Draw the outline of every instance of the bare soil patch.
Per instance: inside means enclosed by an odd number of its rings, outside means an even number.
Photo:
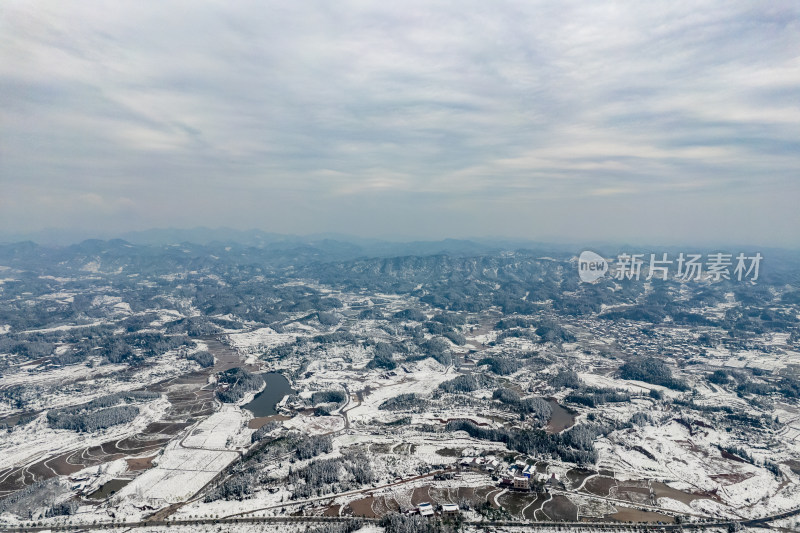
[[[257,417],[252,419],[248,421],[248,429],[258,429],[270,422],[274,421],[279,422],[287,420],[292,418],[284,415],[272,415],[264,417]]]
[[[741,482],[754,476],[754,473],[727,473],[723,474],[711,475],[709,477],[714,480],[719,482],[724,485],[733,485]]]
[[[360,499],[349,503],[348,506],[354,516],[359,516],[369,518],[376,518],[377,516],[373,510],[372,505],[375,499],[371,496],[366,498]]]
[[[337,505],[331,505],[330,507],[326,508],[322,516],[326,516],[333,517],[339,516],[340,505],[336,504]]]
[[[432,498],[429,492],[429,486],[422,486],[414,489],[411,497],[411,501],[412,505],[417,506],[422,503],[431,502]]]
[[[583,490],[596,495],[606,497],[609,495],[610,489],[616,485],[616,481],[612,478],[604,476],[597,476],[588,480],[584,486]]]
[[[710,495],[698,493],[688,493],[671,487],[661,482],[652,482],[651,485],[657,500],[659,498],[669,498],[688,505],[693,501],[699,499],[712,499]]]
[[[129,471],[136,471],[147,470],[153,466],[152,462],[155,456],[149,456],[151,457],[137,458],[127,458],[126,461]]]
[[[670,524],[674,522],[674,518],[670,516],[655,512],[638,510],[621,506],[617,506],[617,512],[607,516],[617,521],[632,522],[645,522],[654,523],[661,522]]]
[[[590,476],[596,474],[597,472],[587,469],[574,468],[566,472],[566,478],[572,488],[576,488],[580,486],[583,482],[586,479]]]
[[[555,495],[552,499],[546,502],[542,507],[543,513],[551,520],[577,521],[578,517],[578,507],[570,500],[566,496],[560,495]]]

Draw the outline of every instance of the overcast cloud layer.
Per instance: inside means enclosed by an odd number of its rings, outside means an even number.
[[[498,235],[545,240],[645,241],[668,244],[721,242],[800,246],[800,2],[631,2],[627,3],[363,2],[54,2],[3,0],[0,13],[0,229],[14,233],[54,227],[116,232],[153,227],[230,226],[296,234],[329,231],[381,237],[428,238]]]

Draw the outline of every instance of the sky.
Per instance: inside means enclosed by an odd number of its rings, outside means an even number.
[[[339,2],[62,1],[4,0],[0,4],[0,234],[21,234],[51,228],[101,236],[156,227],[220,226],[296,234],[332,232],[391,239],[429,239],[498,236],[557,242],[598,241],[668,244],[741,243],[799,248],[800,242],[800,5],[797,1],[499,2],[471,1]]]

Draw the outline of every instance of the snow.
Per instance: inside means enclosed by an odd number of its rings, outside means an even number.
[[[122,489],[115,497],[120,500],[129,499],[134,502],[162,501],[168,503],[184,501],[193,495],[209,482],[223,469],[240,456],[238,450],[243,450],[249,443],[249,436],[253,432],[246,427],[248,416],[237,407],[226,405],[219,411],[187,430],[183,438],[172,440],[163,451],[153,462],[157,466],[146,471]]]
[[[326,434],[342,430],[345,426],[344,418],[337,416],[311,416],[299,415],[283,423],[285,428],[298,430],[304,434],[313,435]]]
[[[234,347],[248,352],[257,349],[269,348],[283,344],[292,342],[296,339],[297,335],[291,334],[281,334],[268,327],[241,333],[232,333],[227,336]]]
[[[99,261],[94,260],[96,261],[90,261],[85,264],[84,265],[81,269],[82,270],[95,273],[99,273],[100,271],[100,265]]]
[[[619,389],[626,390],[635,393],[647,393],[652,389],[661,391],[671,396],[675,392],[661,386],[651,384],[633,380],[627,380],[617,379],[609,376],[586,372],[578,372],[579,378],[589,386],[602,388]]]
[[[239,408],[229,405],[223,405],[220,410],[192,428],[188,436],[184,438],[183,443],[184,447],[212,449],[224,449],[232,447],[245,448],[250,445],[250,434],[253,432],[245,427],[250,416]]]
[[[188,449],[182,447],[179,442],[172,441],[158,459],[158,466],[146,471],[118,492],[117,498],[131,498],[135,500],[159,500],[169,503],[184,501],[194,494],[215,477],[217,473],[239,457],[238,453],[231,451]]]
[[[791,349],[782,349],[775,353],[766,354],[762,351],[756,350],[741,350],[734,352],[721,348],[710,348],[706,350],[708,357],[703,361],[712,366],[735,368],[758,368],[774,372],[794,366],[800,366],[800,353]],[[775,345],[775,338],[771,338],[766,344]]]
[[[88,328],[104,325],[111,324],[107,321],[96,321],[91,323],[75,325],[63,325],[47,328],[36,329],[26,330],[19,333],[48,333],[58,331],[66,331],[75,329]]]
[[[656,426],[651,425],[624,432],[616,432],[607,439],[602,439],[598,442],[599,466],[613,469],[618,477],[626,476],[632,479],[681,480],[678,484],[671,483],[675,489],[693,492],[716,492],[723,502],[706,499],[694,499],[690,505],[692,511],[727,517],[737,517],[735,510],[760,505],[775,506],[781,484],[767,469],[746,463],[724,459],[715,445],[718,443],[725,445],[732,437],[709,428],[696,429],[692,436],[686,427],[674,421]],[[685,511],[685,506],[679,502],[665,501],[662,506],[676,510]],[[638,444],[656,457],[655,461],[634,450]]]

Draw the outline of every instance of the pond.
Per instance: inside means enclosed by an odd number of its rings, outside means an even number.
[[[289,382],[282,374],[274,372],[261,374],[265,381],[266,387],[254,397],[252,401],[242,407],[252,412],[255,417],[263,417],[277,414],[275,407],[286,395],[294,394]]]
[[[545,429],[549,433],[558,433],[574,425],[575,421],[575,415],[571,412],[559,404],[558,402],[551,398],[548,402],[552,410],[551,418]]]
[[[111,480],[102,485],[98,490],[88,496],[90,499],[104,499],[114,494],[130,482],[130,479],[111,479]]]

